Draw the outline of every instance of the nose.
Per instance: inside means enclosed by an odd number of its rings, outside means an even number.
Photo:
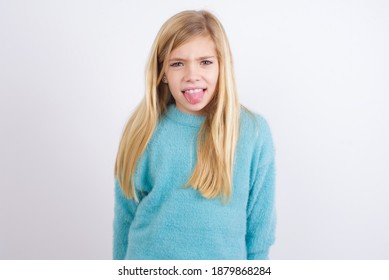
[[[196,64],[192,63],[191,63],[187,65],[185,73],[184,80],[187,82],[194,82],[200,80],[200,75],[199,68]]]

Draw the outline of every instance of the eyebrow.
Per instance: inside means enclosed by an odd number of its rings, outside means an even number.
[[[215,56],[204,56],[194,59],[198,61],[200,60],[204,60],[208,59],[215,58]],[[176,58],[169,59],[169,61],[187,61],[187,60],[183,58],[178,57]]]

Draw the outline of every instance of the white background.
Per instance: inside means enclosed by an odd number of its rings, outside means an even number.
[[[122,1],[116,0],[94,1],[22,1],[0,0],[0,259],[110,259],[112,246],[113,192],[113,169],[120,136],[129,115],[143,96],[145,63],[154,38],[163,22],[183,9],[208,9],[218,16],[227,31],[234,56],[241,103],[264,116],[271,126],[277,151],[277,201],[278,217],[277,240],[270,253],[271,259],[389,259],[389,112],[389,2],[383,0],[277,1]]]

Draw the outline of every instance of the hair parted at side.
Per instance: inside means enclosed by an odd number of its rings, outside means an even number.
[[[173,16],[164,23],[157,35],[153,44],[146,70],[145,96],[132,115],[125,127],[118,150],[115,167],[115,174],[125,195],[138,201],[135,186],[134,174],[138,160],[145,150],[152,136],[161,115],[165,113],[169,104],[175,103],[168,86],[162,80],[167,64],[167,59],[173,50],[196,36],[210,36],[215,45],[219,64],[219,73],[218,82],[214,96],[210,103],[205,108],[206,117],[198,135],[197,146],[197,163],[191,176],[185,187],[192,187],[200,192],[206,198],[214,198],[219,196],[229,200],[232,189],[232,180],[234,157],[239,131],[239,124],[240,106],[237,93],[231,52],[227,37],[223,27],[217,18],[210,12],[203,10],[199,11],[183,11]]]

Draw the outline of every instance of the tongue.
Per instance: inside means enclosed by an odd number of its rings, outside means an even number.
[[[191,94],[184,93],[184,95],[188,102],[192,104],[196,104],[202,101],[204,94],[205,93],[203,89],[202,91],[193,93]]]

